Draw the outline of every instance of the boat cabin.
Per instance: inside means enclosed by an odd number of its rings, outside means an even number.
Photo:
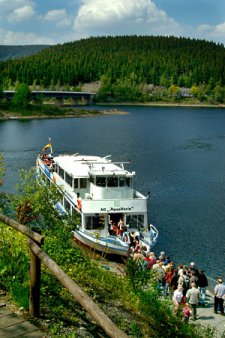
[[[81,215],[82,229],[97,233],[96,231],[105,236],[109,235],[111,231],[110,224],[117,225],[120,220],[124,223],[125,228],[141,230],[147,228],[147,198],[133,188],[133,183],[135,172],[130,172],[124,169],[124,162],[111,162],[111,156],[102,157],[92,156],[82,156],[78,154],[72,155],[63,155],[50,158],[50,163],[46,163],[42,158],[42,165],[38,169],[46,174],[46,166],[50,168],[48,178],[54,182],[62,190],[62,197],[60,204],[63,209],[71,214],[78,211]]]

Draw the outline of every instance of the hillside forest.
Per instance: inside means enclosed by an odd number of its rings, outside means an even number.
[[[13,89],[19,83],[27,84],[32,89],[43,89],[80,90],[85,83],[97,82],[101,84],[96,97],[98,101],[109,102],[137,101],[142,102],[178,100],[197,100],[209,103],[225,103],[225,49],[223,45],[208,41],[185,38],[154,36],[110,36],[106,37],[93,37],[48,47],[35,54],[17,59],[11,59],[0,61],[0,81],[3,89]]]

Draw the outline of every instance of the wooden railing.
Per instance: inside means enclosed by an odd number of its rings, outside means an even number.
[[[30,277],[30,286],[29,309],[30,314],[39,318],[40,312],[40,287],[41,265],[42,261],[60,282],[71,294],[74,298],[88,313],[103,330],[112,338],[125,338],[128,336],[117,327],[89,296],[65,273],[41,248],[41,246],[44,242],[44,237],[36,232],[33,231],[4,215],[0,214],[0,221],[15,229],[28,237],[28,244],[31,254]]]

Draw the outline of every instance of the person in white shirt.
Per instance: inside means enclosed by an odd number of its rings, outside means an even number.
[[[223,315],[224,315],[224,305],[223,307],[225,292],[225,285],[223,285],[223,281],[222,278],[218,278],[217,282],[219,283],[215,286],[214,291],[215,296],[214,297],[214,313],[218,313],[217,312],[219,306],[220,314]]]
[[[182,303],[183,297],[183,289],[181,285],[178,285],[178,287],[174,292],[172,300],[173,299],[174,306],[175,304],[175,309],[178,310]]]

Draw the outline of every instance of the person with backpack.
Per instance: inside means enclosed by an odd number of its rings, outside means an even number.
[[[190,283],[190,279],[188,275],[186,270],[184,270],[183,273],[183,293],[185,297],[186,295],[186,294],[189,288]]]
[[[208,281],[206,275],[205,275],[203,270],[199,270],[198,279],[198,289],[200,290],[201,300],[201,302],[200,300],[202,306],[204,307],[205,306],[206,298],[206,288],[208,285]]]

